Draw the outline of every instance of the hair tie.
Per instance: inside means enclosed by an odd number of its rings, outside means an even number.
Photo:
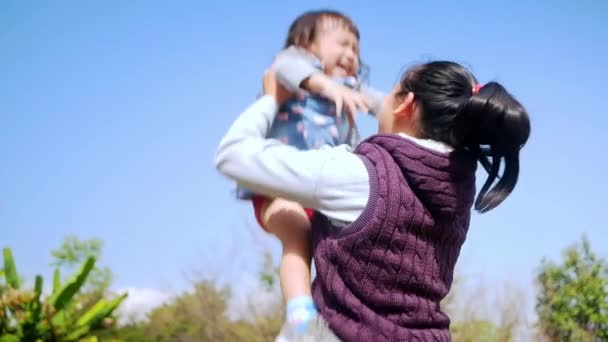
[[[472,91],[473,95],[478,94],[480,90],[483,86],[482,84],[476,84],[472,89]]]

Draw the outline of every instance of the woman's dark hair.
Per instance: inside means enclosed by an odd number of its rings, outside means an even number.
[[[411,68],[402,77],[400,82],[401,90],[399,96],[413,91],[415,100],[421,111],[419,131],[422,137],[447,143],[457,149],[465,149],[473,152],[488,173],[488,178],[479,193],[475,202],[475,209],[483,214],[499,205],[513,190],[517,182],[519,171],[519,152],[530,136],[530,123],[527,111],[501,84],[494,81],[480,86],[473,75],[465,68],[457,63],[446,61],[435,61]],[[499,174],[503,162],[503,173]],[[497,178],[498,182],[492,187]]]

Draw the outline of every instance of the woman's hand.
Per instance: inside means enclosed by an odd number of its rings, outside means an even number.
[[[263,82],[263,89],[264,95],[268,95],[274,97],[278,104],[281,105],[294,96],[294,94],[285,88],[281,83],[277,81],[275,72],[272,67],[264,73]]]

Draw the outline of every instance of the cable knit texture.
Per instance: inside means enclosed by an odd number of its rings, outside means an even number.
[[[337,229],[324,215],[318,214],[313,218],[313,250],[317,275],[313,283],[313,296],[320,313],[337,336],[344,341],[450,341],[449,318],[440,310],[440,302],[446,295],[452,283],[454,267],[467,234],[475,191],[476,160],[467,152],[437,153],[399,136],[382,134],[373,136],[362,142],[356,150],[366,165],[370,178],[370,195],[367,207],[359,218],[348,227]]]

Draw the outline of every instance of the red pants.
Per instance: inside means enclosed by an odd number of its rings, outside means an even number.
[[[254,208],[255,217],[260,226],[268,233],[268,229],[263,224],[261,215],[261,211],[263,207],[266,203],[271,201],[271,199],[267,197],[258,195],[253,195],[251,200]],[[314,215],[314,210],[309,208],[304,208],[309,221],[312,220],[312,216]]]

